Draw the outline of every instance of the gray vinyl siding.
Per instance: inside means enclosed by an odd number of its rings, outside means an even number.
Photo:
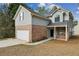
[[[56,12],[52,17],[51,19],[52,23],[55,23],[55,17],[59,15],[60,17],[60,22],[64,21],[63,20],[63,18],[61,17],[63,17],[62,13],[58,12]]]
[[[32,24],[32,18],[31,13],[27,10],[23,8],[22,8],[18,14],[15,20],[15,26],[18,25],[27,25]],[[22,11],[24,15],[22,16],[24,17],[23,20],[20,20],[20,13],[22,13]]]
[[[57,11],[56,14],[55,12],[51,18],[50,16],[50,18],[53,24],[54,22],[55,24],[55,18],[58,14],[60,17],[60,22],[63,22],[63,20],[67,20],[69,21],[69,13],[62,10]],[[63,12],[67,13],[66,14],[65,18],[63,19]]]
[[[47,26],[49,24],[49,20],[48,22],[47,20],[36,17],[33,16],[32,19],[32,25],[38,25]]]

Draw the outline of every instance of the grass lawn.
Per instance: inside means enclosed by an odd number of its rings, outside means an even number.
[[[79,57],[79,37],[73,37],[68,41],[67,42],[61,41],[53,40],[43,43],[39,45],[32,46],[22,45],[18,45],[5,48],[0,48],[0,55],[10,55],[14,56],[18,55],[19,56],[24,55],[29,56],[27,55],[32,56],[39,56],[39,55],[43,56],[41,55],[46,56],[62,56],[60,55],[64,56],[64,55],[68,56],[72,56],[73,54],[73,56],[78,55]]]

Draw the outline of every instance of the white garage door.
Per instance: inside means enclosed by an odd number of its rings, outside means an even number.
[[[17,30],[16,33],[16,38],[21,40],[25,40],[25,41],[29,42],[29,30],[24,30],[26,31],[22,30]]]

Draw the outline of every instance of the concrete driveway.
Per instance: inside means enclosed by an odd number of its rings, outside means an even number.
[[[0,48],[11,46],[21,44],[25,43],[25,41],[17,39],[9,38],[10,39],[2,40],[0,42]]]

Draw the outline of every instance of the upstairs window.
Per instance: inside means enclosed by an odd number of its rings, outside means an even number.
[[[21,17],[19,17],[21,22],[23,19],[24,21],[24,12],[22,12],[22,14],[21,12],[19,16]]]
[[[60,22],[60,16],[59,15],[55,17],[55,22]]]

